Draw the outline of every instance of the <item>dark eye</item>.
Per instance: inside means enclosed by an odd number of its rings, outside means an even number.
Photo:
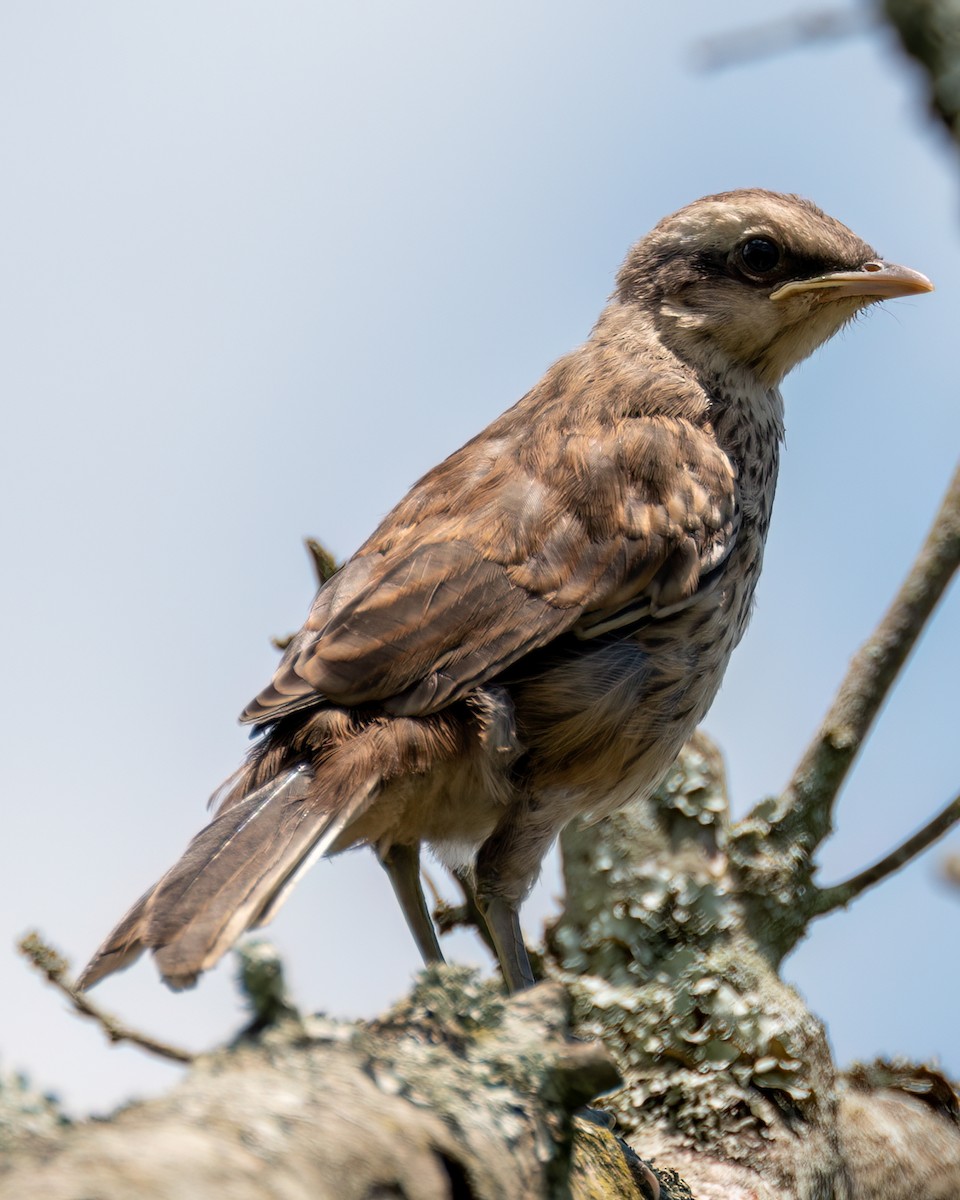
[[[779,265],[781,258],[781,250],[777,243],[768,238],[756,237],[748,240],[741,245],[738,251],[738,257],[741,265],[750,274],[756,276],[767,275]]]

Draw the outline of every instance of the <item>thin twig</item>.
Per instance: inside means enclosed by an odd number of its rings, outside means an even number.
[[[440,890],[431,872],[426,867],[421,864],[421,876],[428,890],[431,894],[434,904],[439,906],[447,903]]]
[[[333,554],[318,540],[312,537],[306,537],[304,543],[309,555],[318,586],[325,584],[340,568]]]
[[[455,905],[446,900],[441,899],[435,902],[431,915],[441,937],[458,928],[476,928],[475,924],[466,904]]]
[[[830,8],[803,12],[721,33],[701,40],[694,45],[695,62],[698,68],[705,71],[717,70],[769,58],[777,54],[789,52],[809,46],[859,35],[876,26],[881,20],[880,14],[871,9]]]
[[[802,846],[808,855],[830,833],[833,802],[886,696],[960,563],[960,471],[958,467],[925,543],[894,600],[875,631],[854,658],[824,722],[802,758],[778,804],[778,815],[770,822],[770,836]]]
[[[421,876],[431,895],[433,906],[431,914],[439,934],[443,936],[459,927],[471,927],[479,931],[475,913],[467,900],[457,906],[445,898],[430,870],[421,865]],[[454,876],[466,897],[466,892],[460,879],[454,871]]]
[[[47,979],[55,987],[67,997],[76,1012],[97,1022],[111,1042],[128,1041],[151,1053],[164,1058],[183,1063],[191,1063],[196,1056],[192,1053],[143,1034],[125,1025],[111,1014],[105,1012],[78,991],[68,974],[68,963],[56,950],[43,941],[38,933],[32,932],[24,937],[18,944],[19,950]]]
[[[459,871],[453,870],[451,874],[459,887],[464,898],[462,904],[454,904],[444,898],[438,886],[428,870],[421,867],[423,878],[432,894],[434,905],[432,912],[433,919],[441,936],[446,934],[457,928],[471,928],[476,931],[496,958],[497,954],[486,921],[478,906],[474,892],[466,876]]]
[[[340,567],[332,553],[318,540],[308,536],[304,542],[317,583],[318,588],[322,586],[339,571]],[[285,651],[293,640],[294,634],[290,634],[282,637],[275,636],[270,639],[272,647],[280,651]]]
[[[900,869],[925,850],[950,829],[960,821],[960,796],[957,796],[939,813],[900,846],[880,860],[843,883],[820,889],[810,905],[810,917],[821,916],[846,906],[865,891]]]

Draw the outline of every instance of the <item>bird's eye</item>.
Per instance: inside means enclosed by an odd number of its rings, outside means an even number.
[[[760,276],[767,275],[779,265],[781,258],[781,250],[777,243],[766,237],[755,237],[749,239],[739,247],[738,256],[741,265],[751,276]]]

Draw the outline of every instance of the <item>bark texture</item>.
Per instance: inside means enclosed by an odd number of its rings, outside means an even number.
[[[48,1200],[228,1198],[232,1200],[372,1200],[396,1196],[417,1200],[489,1200],[543,1196],[597,1197],[649,1195],[648,1175],[635,1156],[606,1129],[572,1115],[590,1096],[617,1081],[616,1071],[603,1047],[570,1040],[570,1005],[562,986],[549,982],[508,1002],[496,983],[478,981],[474,973],[453,967],[426,972],[410,997],[377,1022],[358,1026],[290,1016],[257,1036],[199,1059],[181,1084],[163,1098],[121,1109],[111,1120],[61,1127],[54,1121],[23,1118],[19,1130],[9,1124],[0,1198],[42,1195]]]
[[[740,880],[751,862],[728,819],[721,758],[701,735],[690,743],[654,801],[630,807],[606,822],[571,828],[563,838],[568,904],[550,933],[541,965],[551,978],[511,1000],[474,972],[451,966],[425,972],[410,996],[376,1022],[353,1025],[295,1013],[266,954],[249,955],[245,986],[259,1013],[250,1034],[196,1061],[182,1083],[165,1097],[121,1109],[111,1120],[64,1125],[50,1102],[11,1080],[0,1092],[0,1200],[40,1194],[48,1200],[226,1198],[230,1200],[507,1200],[536,1197],[565,1200],[943,1200],[960,1195],[960,1102],[951,1084],[931,1067],[879,1063],[842,1075],[833,1064],[822,1026],[777,974],[778,953]],[[615,1132],[582,1107],[604,1091],[598,1104],[617,1118]]]
[[[789,845],[760,835],[757,812],[739,826],[728,820],[721,758],[706,738],[699,734],[687,746],[653,804],[632,806],[595,827],[570,827],[563,840],[568,906],[548,937],[554,968],[571,989],[579,1034],[600,1039],[613,1053],[623,1084],[601,1103],[617,1117],[617,1128],[641,1156],[678,1170],[699,1200],[751,1197],[784,1200],[928,1200],[960,1193],[960,1126],[956,1094],[950,1082],[930,1067],[877,1063],[844,1075],[833,1062],[822,1025],[778,973],[785,929],[796,928],[795,910],[815,912],[817,889],[810,884],[806,856]],[[757,890],[758,876],[777,881],[776,889]]]

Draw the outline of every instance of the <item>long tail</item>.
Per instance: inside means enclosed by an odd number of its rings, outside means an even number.
[[[198,975],[216,963],[244,931],[270,921],[302,872],[327,851],[372,799],[381,781],[374,773],[332,809],[317,802],[317,787],[311,769],[303,764],[290,768],[224,810],[193,839],[179,862],[135,904],[98,950],[77,981],[81,989],[88,988],[107,975],[132,963],[146,950],[152,950],[163,979],[176,991],[194,984]]]

